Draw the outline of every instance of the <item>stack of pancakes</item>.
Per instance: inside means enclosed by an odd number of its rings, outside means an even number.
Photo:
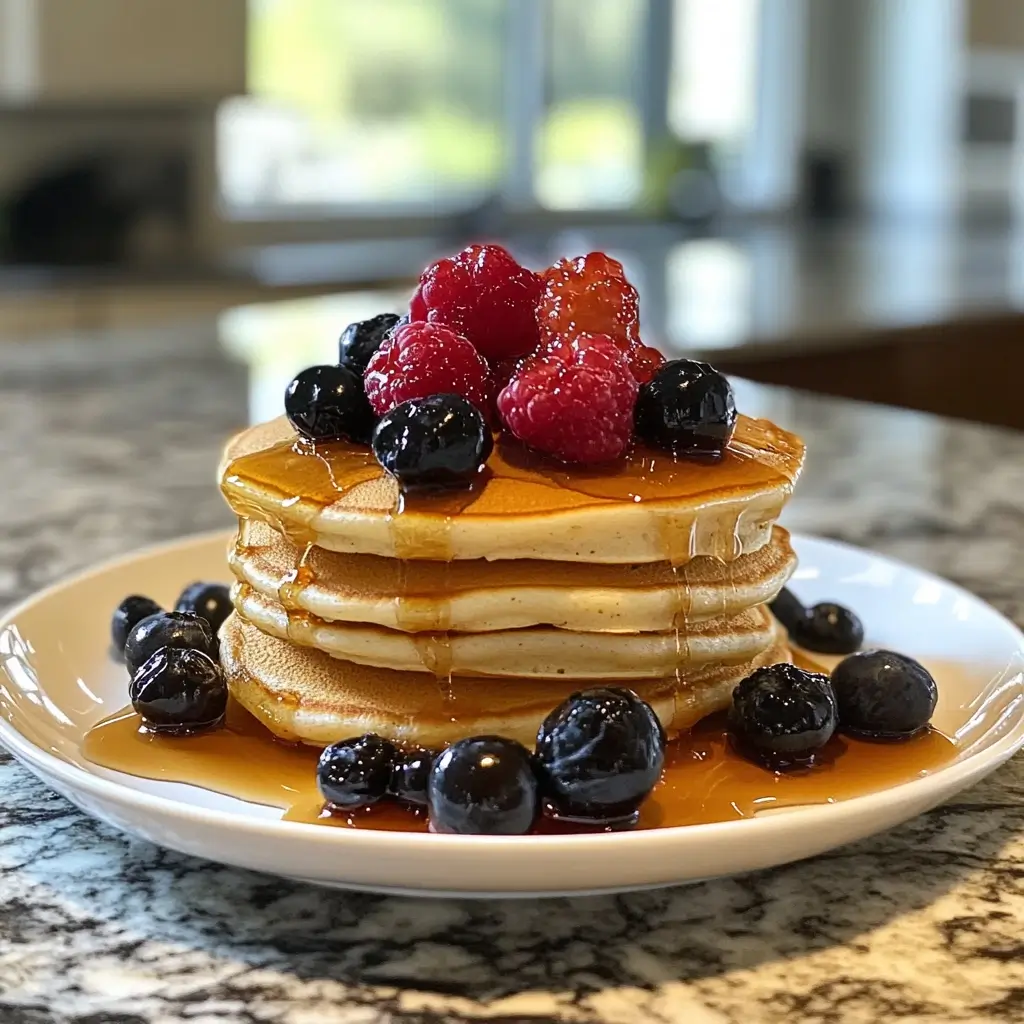
[[[799,473],[804,451],[798,439],[769,423],[741,417],[725,458],[715,465],[686,462],[638,448],[620,467],[562,468],[500,440],[483,481],[471,493],[406,499],[364,448],[342,442],[308,447],[282,419],[247,430],[229,442],[221,470],[221,488],[239,518],[239,535],[229,554],[236,610],[222,629],[222,657],[233,696],[278,736],[320,745],[370,730],[404,744],[439,747],[465,736],[494,732],[532,745],[540,721],[571,692],[594,685],[627,685],[650,703],[671,735],[727,704],[734,685],[757,667],[789,659],[784,637],[766,606],[796,567],[786,531],[774,525]]]

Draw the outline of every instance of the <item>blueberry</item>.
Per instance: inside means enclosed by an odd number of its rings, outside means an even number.
[[[132,705],[147,727],[154,731],[182,733],[213,727],[223,719],[227,707],[228,690],[220,667],[207,655],[199,650],[168,647],[161,647],[153,653],[133,675],[129,691]]]
[[[393,765],[389,789],[390,794],[403,802],[418,806],[425,806],[427,802],[427,788],[430,769],[437,756],[435,752],[418,749],[411,749],[399,752]]]
[[[124,647],[130,632],[141,620],[151,615],[159,613],[163,610],[159,604],[148,597],[137,595],[132,595],[125,598],[114,611],[111,622],[111,636],[113,647],[119,655],[123,655]]]
[[[296,376],[286,389],[284,404],[288,419],[300,435],[312,441],[325,441],[346,438],[359,443],[367,443],[372,434],[375,418],[364,393],[362,379],[346,367],[330,365],[308,367]]]
[[[186,587],[181,593],[176,602],[175,611],[191,613],[206,619],[216,637],[222,625],[233,609],[229,589],[225,584],[196,582]]]
[[[855,654],[843,660],[832,672],[832,684],[838,705],[840,731],[848,734],[884,739],[901,739],[910,737],[927,725],[935,709],[938,696],[935,680],[921,664],[912,658],[885,649]]]
[[[521,835],[530,831],[538,810],[537,782],[530,753],[520,743],[495,736],[484,736],[461,740],[446,749],[432,765],[428,782],[428,813],[433,830],[440,833]]]
[[[363,375],[372,356],[388,336],[403,319],[396,313],[383,313],[369,319],[349,324],[341,334],[339,342],[339,365],[346,367],[359,376]]]
[[[804,618],[792,628],[787,627],[794,642],[808,650],[820,653],[837,654],[849,654],[858,650],[863,642],[864,636],[863,625],[855,613],[841,605],[830,602],[822,602],[809,609]]]
[[[374,432],[372,446],[376,458],[385,469],[395,476],[403,490],[432,489],[469,486],[482,470],[493,448],[493,439],[481,413],[469,401],[457,394],[440,394],[421,399],[412,399],[398,405],[381,419]]]
[[[216,644],[210,625],[205,619],[191,613],[175,612],[158,612],[139,621],[129,634],[124,648],[125,658],[129,673],[133,675],[151,655],[161,648],[166,647],[198,650],[211,657],[216,657]]]
[[[737,416],[733,391],[727,378],[707,363],[688,359],[677,359],[664,364],[650,381],[641,387],[635,406],[635,423],[637,435],[650,445],[670,451],[679,456],[687,456],[713,461],[720,459],[733,433]]]
[[[340,741],[324,749],[318,761],[317,778],[320,791],[328,803],[339,809],[353,809],[374,804],[386,795],[397,751],[390,742],[374,734],[367,734],[360,737]]]
[[[536,758],[542,793],[558,817],[601,823],[627,823],[636,818],[638,807],[660,777],[664,761],[665,734],[652,708],[629,689],[597,688],[573,694],[544,720],[537,735]]]
[[[787,631],[790,635],[800,626],[807,617],[807,608],[789,589],[784,587],[769,605],[771,612]]]
[[[758,669],[739,684],[733,691],[733,701],[729,716],[730,732],[737,748],[776,769],[809,764],[834,733],[837,723],[836,698],[828,676],[807,672],[787,662]]]

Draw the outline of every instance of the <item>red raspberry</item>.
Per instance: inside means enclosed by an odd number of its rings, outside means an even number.
[[[627,349],[639,343],[638,298],[635,288],[627,281],[621,263],[601,252],[593,252],[585,256],[560,260],[543,274],[544,289],[537,308],[537,319],[542,345],[546,346],[559,339],[569,343],[583,333],[607,335],[621,348]]]
[[[415,398],[422,398],[441,393],[458,393],[487,415],[493,394],[493,385],[487,363],[468,340],[450,329],[439,324],[416,322],[401,327],[392,333],[370,359],[364,378],[364,388],[371,406],[378,415],[383,415],[402,402]]]
[[[664,355],[657,349],[642,344],[638,344],[629,350],[627,357],[631,372],[639,384],[644,384],[651,380],[660,368],[666,361]]]
[[[541,290],[541,278],[522,266],[500,245],[470,245],[455,256],[435,262],[425,270],[410,303],[410,320],[441,323],[464,335],[486,359],[502,360],[521,356],[533,350],[539,343],[535,313]]]
[[[518,438],[533,447],[567,462],[594,463],[616,459],[625,453],[632,438],[634,405],[639,387],[630,371],[625,355],[608,336],[580,335],[569,349],[559,353],[543,353],[526,361],[499,395],[497,405],[504,424]]]

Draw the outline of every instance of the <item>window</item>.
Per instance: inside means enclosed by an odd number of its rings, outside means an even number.
[[[552,0],[548,7],[547,56],[547,104],[539,130],[535,191],[540,204],[553,209],[580,209],[634,206],[641,195],[644,169],[644,139],[638,104],[641,48],[646,3],[617,0]]]
[[[294,0],[249,0],[249,95],[225,102],[218,116],[218,172],[220,196],[229,216],[252,220],[377,217],[400,213],[442,216],[497,196],[515,214],[533,208],[580,212],[636,208],[648,191],[668,188],[662,164],[682,145],[698,142],[740,157],[755,119],[759,16],[765,0]]]
[[[502,0],[249,0],[249,96],[228,101],[219,116],[219,172],[222,195],[229,206],[276,205],[354,205],[390,203],[444,204],[458,198],[467,201],[494,187],[502,166]]]

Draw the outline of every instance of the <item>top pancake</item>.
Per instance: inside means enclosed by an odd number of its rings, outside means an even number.
[[[724,458],[714,465],[682,460],[639,446],[624,460],[597,467],[568,467],[533,453],[505,437],[499,438],[486,470],[473,490],[402,499],[395,480],[378,466],[368,448],[338,441],[314,446],[298,439],[284,418],[247,429],[228,442],[220,472],[221,488],[238,515],[263,520],[298,544],[312,544],[334,551],[426,560],[529,558],[596,563],[683,562],[703,554],[729,561],[763,547],[800,471],[804,447],[798,438],[767,421],[741,417]]]

